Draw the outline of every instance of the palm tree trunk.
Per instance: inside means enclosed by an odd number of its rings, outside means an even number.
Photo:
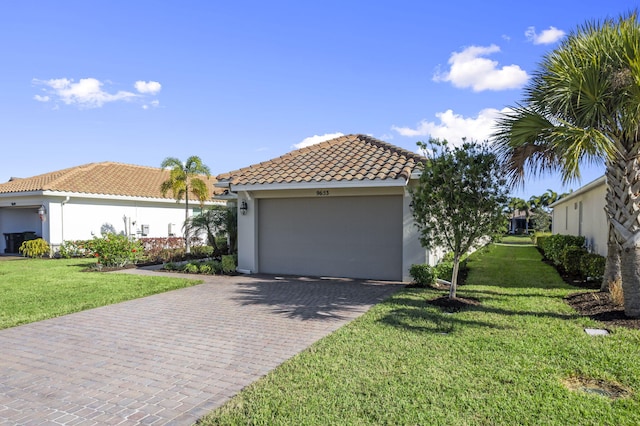
[[[188,199],[189,197],[188,186],[186,186],[185,197],[185,253],[189,254],[190,253],[190,249],[189,220],[189,214],[188,216],[189,210],[189,203]]]
[[[640,317],[640,224],[636,210],[640,197],[640,168],[632,155],[630,161],[621,159],[607,165],[607,181],[608,185],[607,198],[607,212],[616,240],[619,244],[620,262],[620,274],[622,281],[625,314],[630,317],[636,318]]]
[[[621,278],[620,251],[619,245],[615,237],[615,235],[612,224],[609,227],[609,232],[607,248],[607,254],[604,274],[601,286],[600,291],[608,291],[611,284],[620,280]]]

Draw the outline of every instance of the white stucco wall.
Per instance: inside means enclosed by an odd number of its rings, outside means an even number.
[[[172,200],[157,200],[126,198],[101,198],[97,196],[89,197],[76,194],[68,196],[48,195],[3,197],[0,201],[0,233],[34,231],[56,248],[65,240],[90,239],[94,236],[100,236],[103,229],[143,237],[169,237],[169,224],[173,224],[173,231],[177,237],[183,236],[183,227],[185,216],[185,207],[184,202],[177,203]],[[46,210],[45,222],[41,222],[37,212],[41,204]],[[4,253],[5,243],[3,235],[0,241],[0,253]],[[148,225],[149,231],[146,236],[141,233],[143,225]],[[192,204],[190,203],[189,216],[193,214]],[[199,208],[199,204],[194,203],[193,207]]]
[[[606,201],[606,183],[603,177],[586,185],[562,199],[552,205],[553,213],[552,232],[558,234],[584,236],[588,245],[593,252],[606,256],[607,250],[608,228],[607,219],[604,209]]]

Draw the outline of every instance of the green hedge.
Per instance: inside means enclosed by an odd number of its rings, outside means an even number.
[[[602,256],[592,253],[588,253],[584,247],[585,243],[585,237],[581,236],[564,235],[557,234],[553,235],[545,235],[537,236],[535,243],[542,251],[545,257],[553,262],[556,266],[560,267],[570,274],[580,276],[584,279],[588,278],[597,279],[604,275],[606,259]]]

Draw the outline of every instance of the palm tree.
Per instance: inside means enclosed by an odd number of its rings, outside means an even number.
[[[227,235],[229,244],[228,245],[229,253],[234,253],[237,239],[237,210],[233,204],[232,206],[214,206],[210,209],[203,211],[200,215],[194,216],[188,219],[188,228],[193,232],[202,232],[206,234],[208,244],[214,248],[214,255],[227,254],[225,253],[220,253],[220,249],[217,245],[215,237]]]
[[[612,266],[617,253],[621,256],[620,268],[624,297],[625,313],[632,317],[640,317],[640,274],[635,273],[640,269],[640,222],[635,211],[638,204],[638,188],[640,184],[640,168],[637,163],[640,152],[640,31],[636,11],[617,20],[609,19],[599,23],[588,23],[569,34],[558,48],[546,55],[525,90],[525,101],[498,120],[498,129],[494,137],[514,184],[523,182],[525,170],[536,175],[559,170],[565,183],[580,177],[579,166],[587,162],[605,162],[607,180],[606,211],[611,231],[607,261],[608,266]]]
[[[515,219],[516,213],[525,213],[525,229],[528,234],[528,228],[530,213],[530,203],[523,199],[517,197],[513,197],[509,199],[507,206],[509,210],[511,221],[511,230],[515,231],[515,225],[512,221]]]
[[[174,157],[167,157],[162,161],[161,168],[170,170],[170,175],[168,180],[161,183],[161,190],[163,195],[172,190],[176,202],[180,202],[184,196],[185,202],[185,249],[186,253],[190,253],[190,245],[188,228],[189,218],[189,197],[191,193],[200,202],[201,208],[209,195],[209,191],[205,182],[201,178],[204,174],[208,179],[211,175],[209,169],[198,156],[190,156],[185,163]]]

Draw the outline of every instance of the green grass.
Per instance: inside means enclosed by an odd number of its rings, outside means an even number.
[[[240,393],[228,403],[205,418],[203,424],[323,425],[406,424],[441,425],[640,425],[640,331],[615,329],[610,337],[590,337],[583,330],[585,326],[598,327],[599,323],[578,316],[561,298],[578,289],[566,285],[552,268],[540,261],[540,255],[534,247],[494,245],[470,256],[468,284],[459,288],[459,296],[480,298],[482,306],[448,315],[424,302],[443,294],[432,289],[406,289],[373,308],[363,316],[313,345]],[[630,397],[613,401],[603,396],[567,390],[562,381],[574,375],[617,382],[633,392]]]
[[[165,277],[154,277],[81,271],[96,263],[94,260],[79,259],[63,260],[20,259],[0,261],[0,329],[59,316],[87,309],[106,305],[189,286],[202,281]]]
[[[533,244],[531,237],[532,236],[526,235],[509,235],[502,237],[501,243],[506,244]]]

